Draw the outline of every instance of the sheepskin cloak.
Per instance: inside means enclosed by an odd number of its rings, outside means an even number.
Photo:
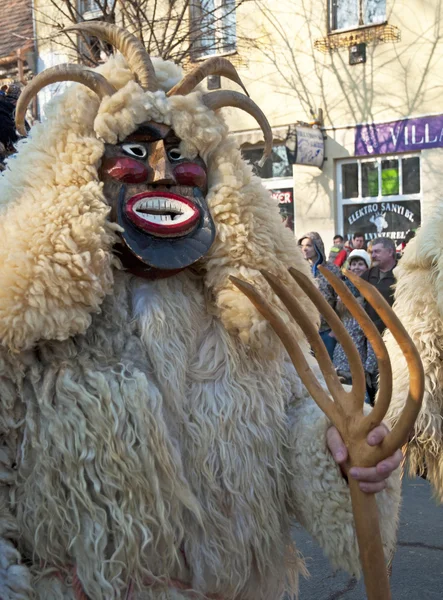
[[[120,91],[99,103],[92,93],[76,85],[52,104],[45,124],[37,125],[0,182],[0,464],[0,597],[5,600],[36,598],[47,600],[79,598],[84,591],[93,600],[190,597],[179,590],[188,585],[199,594],[222,599],[277,599],[287,587],[293,589],[303,565],[291,540],[290,525],[295,518],[319,541],[333,565],[358,574],[358,553],[348,487],[326,447],[327,420],[307,394],[275,335],[228,278],[231,273],[254,282],[270,300],[280,305],[258,273],[260,268],[269,269],[293,290],[315,322],[319,317],[286,273],[289,264],[308,272],[289,231],[281,226],[278,211],[228,135],[224,121],[201,104],[199,93],[167,99],[164,92],[144,92],[135,82],[120,57],[101,70]],[[182,141],[181,153],[190,158],[199,153],[209,167],[208,203],[217,228],[217,239],[206,258],[193,268],[165,280],[145,281],[122,271],[112,252],[117,227],[107,220],[109,210],[97,172],[106,143],[119,141],[148,119],[171,124]],[[394,545],[400,496],[398,477],[392,477],[378,499],[386,554]],[[173,84],[166,64],[155,65],[166,90]],[[280,307],[282,315],[311,357],[300,333]]]
[[[395,274],[397,281],[395,293],[394,310],[404,325],[419,351],[425,371],[425,392],[422,407],[411,434],[408,448],[409,468],[412,475],[423,474],[431,481],[436,499],[443,503],[443,278],[443,257],[441,244],[443,233],[443,208],[439,206],[407,246],[404,255],[395,270]],[[408,392],[409,378],[404,357],[390,332],[386,332],[385,339],[393,367],[393,398],[387,415],[392,425],[396,423],[404,407]]]

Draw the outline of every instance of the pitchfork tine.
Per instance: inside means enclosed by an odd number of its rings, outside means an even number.
[[[358,353],[353,342],[340,319],[315,285],[307,276],[291,267],[289,270],[290,274],[317,308],[331,327],[338,341],[341,345],[348,359],[352,380],[352,391],[348,394],[353,396],[354,402],[354,406],[361,409],[363,405],[365,396],[366,384],[364,370]],[[344,391],[342,387],[341,396],[343,397]],[[323,371],[321,364],[320,369]]]
[[[320,266],[320,270],[324,277],[328,280],[352,315],[357,321],[371,345],[376,356],[380,374],[379,383],[379,389],[376,407],[371,413],[367,423],[368,427],[368,431],[371,430],[382,421],[388,409],[392,394],[392,371],[390,359],[385,345],[377,328],[362,306],[357,303],[346,285],[326,268]],[[354,283],[353,275],[349,271],[345,271],[345,275]],[[360,277],[356,279],[357,283],[360,281]]]
[[[230,275],[230,279],[235,286],[246,295],[255,307],[270,324],[282,342],[288,353],[303,383],[310,394],[315,398],[318,405],[325,414],[333,421],[336,419],[337,408],[332,401],[326,392],[321,386],[311,369],[302,351],[293,334],[288,328],[278,313],[261,295],[252,285],[245,281]]]
[[[347,276],[376,311],[397,342],[405,357],[409,373],[410,381],[407,399],[403,410],[397,422],[392,430],[384,439],[380,449],[384,458],[388,457],[398,448],[402,446],[407,442],[409,434],[420,411],[424,388],[424,369],[417,349],[400,321],[387,302],[374,286],[347,271]],[[377,410],[378,401],[377,400],[373,412]],[[369,420],[370,414],[365,418]]]
[[[352,404],[342,401],[333,402],[314,376],[293,333],[287,326],[278,312],[249,284],[231,276],[231,281],[246,295],[270,324],[283,343],[300,377],[311,396],[339,431],[348,450],[347,466],[374,467],[382,460],[390,456],[403,445],[419,411],[424,389],[424,373],[418,353],[412,341],[387,303],[374,287],[349,272],[348,277],[376,310],[399,344],[406,359],[410,375],[410,388],[405,407],[396,425],[379,446],[370,446],[367,441],[368,427],[379,422],[386,411],[386,402],[390,400],[386,382],[384,388],[387,399],[382,396],[381,405],[372,412],[377,418],[364,415],[362,402],[357,411],[358,390],[364,395],[365,384],[363,368],[354,347],[343,333],[343,328],[333,310],[308,278],[294,269],[289,272],[327,320],[347,354],[351,369],[354,398]],[[368,600],[391,600],[380,530],[375,495],[363,493],[356,478],[349,477],[348,481],[350,490],[358,543]],[[267,273],[263,273],[268,282],[303,329],[322,362],[325,354],[319,344],[319,337],[312,334],[312,324],[298,303],[286,292],[277,279]],[[340,294],[348,308],[354,309],[357,303],[337,282],[324,272],[326,277]],[[381,342],[360,312],[356,310],[354,314],[362,326],[370,332],[375,347]],[[331,388],[337,390],[336,382],[330,372],[330,360],[322,370],[326,379],[329,375]],[[383,377],[387,379],[390,363],[383,363]],[[342,389],[341,393],[342,399],[348,398],[347,393]]]
[[[314,323],[308,317],[298,301],[290,292],[275,276],[261,269],[261,273],[275,293],[280,299],[286,307],[291,315],[300,327],[307,338],[310,345],[313,350],[323,375],[328,389],[336,403],[340,404],[348,399],[352,400],[354,396],[352,392],[346,392],[343,387],[337,375],[326,348],[322,340]],[[350,344],[354,347],[351,339]]]

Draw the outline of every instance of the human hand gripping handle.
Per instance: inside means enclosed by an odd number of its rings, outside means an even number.
[[[350,470],[348,466],[348,451],[336,427],[332,426],[327,430],[327,441],[328,447],[335,460],[340,466],[344,475],[355,479],[359,482],[359,486],[361,490],[367,493],[377,493],[386,488],[386,481],[400,465],[403,459],[403,452],[399,449],[391,456],[380,462],[375,467],[352,467]],[[389,427],[383,423],[368,434],[367,439],[367,443],[371,446],[375,446],[382,443],[384,439],[389,432]]]
[[[348,477],[357,537],[368,600],[390,600],[391,596],[382,546],[375,495],[371,493],[383,487],[383,480],[399,460],[398,451],[406,441],[420,409],[424,390],[424,372],[418,353],[412,341],[391,308],[375,288],[360,278],[347,271],[346,275],[374,308],[390,330],[405,355],[410,375],[410,387],[404,410],[392,431],[388,432],[381,423],[388,409],[392,393],[392,371],[388,354],[378,330],[344,284],[328,270],[320,267],[321,272],[328,280],[352,315],[357,321],[374,349],[379,366],[380,380],[378,400],[373,410],[366,416],[363,411],[365,392],[365,375],[358,353],[348,333],[338,317],[309,278],[292,268],[288,269],[293,278],[318,309],[331,327],[348,358],[353,384],[351,391],[346,391],[341,384],[320,336],[295,297],[270,273],[262,271],[263,276],[303,331],[316,356],[330,395],[322,387],[312,371],[294,335],[286,326],[277,309],[267,302],[251,284],[233,277],[232,281],[250,300],[271,325],[284,345],[307,390],[321,409],[326,414],[337,431],[332,428],[328,433],[328,440],[332,450]],[[341,459],[336,455],[344,452],[345,446],[347,455]],[[344,446],[338,449],[343,440]]]

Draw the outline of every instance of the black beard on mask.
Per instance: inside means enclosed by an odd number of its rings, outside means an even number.
[[[120,189],[117,210],[117,223],[125,230],[120,235],[129,251],[140,261],[152,269],[165,270],[180,270],[190,266],[207,254],[214,241],[216,232],[214,223],[205,199],[199,188],[193,188],[193,201],[200,213],[200,220],[192,231],[180,237],[157,237],[140,229],[128,219],[125,210],[126,185],[122,185]]]

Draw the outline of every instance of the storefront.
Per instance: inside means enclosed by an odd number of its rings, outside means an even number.
[[[389,237],[398,243],[403,240],[409,231],[417,229],[421,222],[421,189],[420,154],[415,155],[387,156],[367,159],[350,159],[338,161],[336,166],[338,231],[348,240],[357,232],[363,233],[367,241],[379,237]]]
[[[323,163],[323,148],[316,154],[324,142],[319,130],[305,127],[306,136],[313,135],[312,140],[303,136],[304,131],[299,132],[294,155],[291,155],[290,127],[281,128],[280,139],[275,141],[271,159],[262,168],[256,167],[256,171],[272,194],[273,200],[279,207],[283,223],[298,236],[307,231],[319,231],[327,248],[332,242],[333,236],[338,232],[348,239],[358,232],[362,232],[367,241],[385,235],[400,244],[410,231],[415,231],[440,199],[443,186],[442,152],[443,144],[443,115],[432,116],[406,119],[385,123],[329,128],[320,131],[326,139]],[[261,144],[253,146],[247,142],[241,146],[244,157],[252,164],[257,165],[263,152]]]
[[[263,147],[254,147],[242,146],[242,153],[245,159],[253,165],[256,173],[261,177],[264,185],[271,193],[272,200],[278,205],[283,224],[295,233],[294,168],[296,172],[297,165],[304,165],[317,170],[322,167],[324,155],[324,142],[322,132],[318,129],[301,125],[295,125],[279,128],[280,136],[284,138],[274,144],[271,157],[262,168],[257,165],[262,157]],[[277,138],[274,134],[274,143]]]
[[[263,154],[263,147],[257,147],[253,148],[243,147],[242,151],[243,156],[250,164],[254,165],[254,170],[261,178],[265,187],[271,191],[273,201],[279,206],[281,217],[285,225],[294,231],[294,187],[293,170],[292,166],[289,162],[285,146],[283,143],[274,145],[271,159],[267,161],[263,167],[257,166]]]
[[[432,115],[377,124],[359,125],[354,128],[354,159],[335,159],[336,202],[337,212],[336,229],[348,239],[357,231],[364,233],[366,240],[387,236],[400,243],[409,231],[418,229],[422,221],[423,209],[426,213],[440,196],[440,189],[435,188],[440,175],[434,172],[434,163],[441,164],[443,143],[443,115]]]

